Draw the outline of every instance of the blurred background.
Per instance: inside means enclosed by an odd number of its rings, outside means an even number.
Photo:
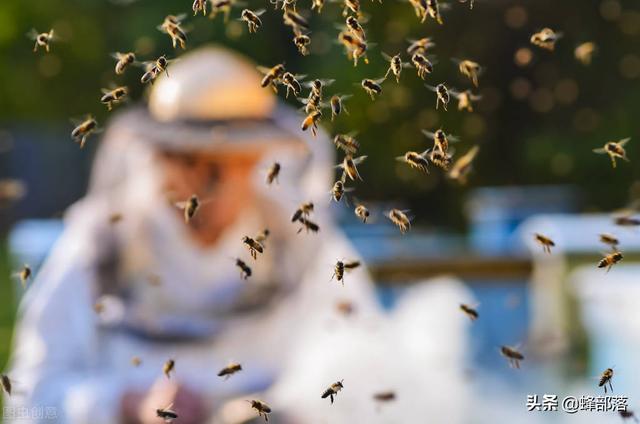
[[[412,231],[402,239],[383,218],[366,227],[358,226],[349,208],[335,208],[345,230],[367,261],[378,283],[381,303],[391,310],[398,295],[414,281],[447,273],[464,280],[476,297],[481,318],[470,327],[469,381],[479,387],[490,386],[489,393],[517,393],[519,399],[490,418],[512,417],[508,408],[524,413],[526,393],[573,393],[596,393],[593,377],[610,365],[622,370],[616,386],[621,394],[636,388],[640,369],[632,364],[639,342],[624,336],[635,330],[632,297],[640,249],[640,232],[613,226],[609,213],[632,205],[640,196],[638,100],[640,96],[640,3],[632,0],[540,0],[534,1],[476,0],[473,10],[455,1],[442,10],[444,26],[430,20],[420,25],[409,2],[384,0],[382,4],[363,0],[371,62],[354,67],[336,41],[336,23],[342,23],[340,5],[328,3],[321,14],[309,13],[312,32],[311,55],[302,57],[291,42],[292,34],[269,3],[249,1],[251,9],[267,8],[259,33],[249,35],[236,7],[230,20],[187,17],[188,50],[212,41],[243,52],[265,67],[285,62],[288,70],[314,78],[336,79],[330,92],[354,95],[345,103],[350,115],[323,125],[330,134],[355,131],[368,158],[359,169],[365,180],[356,184],[357,199],[370,201],[378,213],[392,205],[408,209],[415,218]],[[0,180],[15,179],[24,183],[24,195],[1,202],[0,225],[0,368],[8,358],[15,308],[23,289],[12,274],[27,262],[36,270],[63,227],[59,219],[66,208],[84,194],[97,136],[81,151],[70,139],[70,118],[92,113],[104,126],[109,114],[99,102],[100,90],[114,83],[130,86],[135,102],[145,98],[137,70],[115,78],[110,52],[134,50],[142,61],[173,52],[168,37],[155,29],[166,15],[190,11],[190,0],[51,0],[24,5],[21,0],[0,1],[0,160]],[[444,83],[461,91],[472,87],[449,58],[470,58],[485,67],[478,92],[482,97],[473,113],[435,110],[435,97],[411,69],[404,70],[401,82],[385,81],[383,94],[374,103],[357,85],[362,78],[382,78],[388,65],[381,55],[404,52],[410,39],[433,37],[437,62],[427,84]],[[419,173],[392,159],[409,150],[424,151],[431,143],[419,130],[434,131],[440,127],[462,139],[453,147],[461,153],[477,143],[481,148],[468,184],[462,187],[447,180],[442,172]],[[626,260],[608,274],[594,268],[605,249],[596,239],[600,232],[611,232],[619,236]],[[625,137],[632,137],[627,149],[631,163],[622,162],[613,170],[606,156],[592,154],[592,149]],[[32,27],[43,33],[53,27],[60,38],[49,55],[32,53],[33,42],[25,35]],[[545,26],[563,33],[553,53],[530,46],[529,36]],[[523,370],[515,374],[497,352],[501,344],[521,345],[527,358]],[[559,246],[549,258],[530,240],[536,230],[551,236]],[[585,66],[574,58],[574,48],[588,40],[598,45],[591,64]]]

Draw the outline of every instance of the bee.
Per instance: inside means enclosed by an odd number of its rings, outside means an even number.
[[[600,154],[608,154],[611,160],[613,169],[617,167],[616,158],[619,158],[629,162],[624,146],[630,141],[630,138],[626,138],[616,142],[610,141],[605,144],[602,148],[593,149],[593,152]]]
[[[375,80],[371,79],[363,79],[360,84],[367,94],[369,94],[372,100],[375,100],[375,95],[380,95],[382,92],[382,88],[380,84],[384,81],[384,78]]]
[[[562,33],[557,33],[549,28],[544,28],[538,32],[533,34],[530,38],[530,42],[534,45],[549,51],[554,51],[556,42],[562,37]]]
[[[400,232],[404,234],[411,228],[410,218],[405,214],[409,211],[407,210],[392,209],[386,213],[388,219],[399,228]]]
[[[268,415],[272,410],[270,406],[264,402],[259,400],[250,400],[251,407],[256,410],[257,413],[258,411],[259,416],[264,417],[265,421],[268,422]]]
[[[310,93],[309,97],[313,96],[319,98],[321,102],[323,95],[323,89],[331,84],[335,81],[332,79],[316,79],[304,84],[310,88]]]
[[[164,54],[154,61],[150,62],[145,62],[145,72],[141,78],[141,83],[145,84],[149,82],[153,83],[154,80],[164,71],[168,78],[169,74],[167,68],[169,61]]]
[[[366,42],[357,38],[348,32],[343,31],[338,34],[338,40],[345,48],[346,53],[349,60],[353,60],[354,66],[357,66],[359,60],[361,57],[366,64],[370,63],[369,62],[367,55],[368,46]]]
[[[469,78],[475,87],[478,87],[478,75],[482,72],[482,68],[479,64],[475,62],[470,60],[466,60],[452,59],[458,66],[459,72],[463,75]]]
[[[270,85],[276,93],[277,91],[277,83],[281,81],[282,77],[286,71],[283,64],[278,64],[271,68],[259,67],[258,66],[258,70],[265,74],[265,75],[261,81],[261,87],[265,88]]]
[[[406,66],[406,63],[403,64],[400,53],[393,56],[390,56],[383,52],[382,54],[385,60],[389,61],[389,66],[385,74],[384,79],[386,79],[390,73],[394,75],[397,83],[399,83],[402,70],[402,68]]]
[[[142,359],[141,358],[137,356],[133,356],[131,359],[131,365],[135,367],[139,367],[142,363]]]
[[[114,103],[116,104],[124,100],[128,93],[128,87],[122,86],[111,90],[105,89],[102,90],[103,95],[100,99],[100,102],[107,105],[108,110],[111,111]]]
[[[629,419],[627,418],[632,418],[634,422],[638,423],[639,422],[640,422],[633,412],[631,410],[625,409],[626,410],[621,410],[619,411],[620,417],[624,420]]]
[[[448,152],[449,148],[449,144],[452,142],[458,142],[459,140],[457,137],[451,134],[446,134],[441,128],[432,133],[426,130],[422,130],[422,132],[425,136],[434,140],[434,148],[444,153]]]
[[[333,95],[329,100],[332,115],[331,119],[332,121],[344,111],[347,115],[349,113],[344,105],[344,100],[345,100],[351,97],[351,95]]]
[[[193,4],[192,5],[192,9],[194,13],[194,17],[195,16],[201,11],[204,17],[207,13],[206,9],[206,5],[208,0],[194,0]]]
[[[224,377],[226,381],[230,376],[242,370],[242,368],[241,364],[237,363],[230,363],[225,367],[218,372],[217,376],[220,377]]]
[[[599,241],[611,247],[614,252],[618,250],[619,240],[613,235],[605,233],[599,235]]]
[[[469,112],[473,112],[473,102],[477,101],[481,99],[481,95],[474,95],[470,90],[466,90],[462,92],[458,92],[454,90],[449,90],[450,94],[454,96],[458,101],[458,110],[460,111],[465,110]]]
[[[479,146],[474,146],[466,153],[462,156],[454,163],[452,168],[449,172],[448,176],[452,179],[457,181],[464,186],[467,182],[467,178],[468,174],[472,171],[473,162],[479,151]]]
[[[305,131],[310,128],[313,136],[317,136],[318,126],[317,126],[322,116],[322,112],[318,109],[313,111],[306,116],[301,125],[301,131]]]
[[[175,203],[175,206],[184,211],[184,217],[185,223],[189,223],[194,217],[198,211],[201,204],[197,196],[198,195],[193,194],[187,201],[184,201]]]
[[[331,402],[332,405],[334,401],[334,396],[336,396],[339,391],[343,389],[343,381],[345,380],[341,380],[334,383],[332,384],[322,393],[321,398],[324,399],[328,397],[330,398]]]
[[[264,253],[264,246],[252,238],[251,238],[247,236],[242,237],[242,241],[247,247],[252,258],[255,260],[257,259],[257,253]]]
[[[108,218],[108,222],[111,224],[116,224],[120,222],[121,222],[124,217],[122,213],[116,212],[111,214],[110,214]]]
[[[165,33],[170,36],[174,50],[179,44],[182,49],[186,49],[186,33],[181,25],[183,20],[187,16],[183,15],[167,15],[162,24],[157,28],[161,31]]]
[[[614,217],[614,224],[620,226],[639,226],[640,224],[640,219],[625,215],[620,216]]]
[[[173,359],[169,359],[164,363],[163,368],[163,372],[165,376],[169,379],[170,379],[172,371],[173,373],[175,369],[175,360]]]
[[[33,50],[34,53],[37,52],[40,47],[43,47],[47,53],[50,52],[50,46],[51,42],[55,40],[54,31],[52,28],[49,32],[39,33],[35,29],[31,29],[27,36],[35,42]]]
[[[623,259],[623,255],[620,251],[615,251],[615,252],[605,255],[599,262],[597,267],[600,268],[607,268],[606,272],[610,272],[609,271],[613,265],[619,262]]]
[[[99,131],[98,124],[95,118],[89,115],[73,129],[71,133],[71,137],[75,143],[79,143],[81,149],[85,144],[87,139],[91,134]]]
[[[551,239],[550,238],[539,233],[535,233],[534,235],[534,239],[537,243],[541,245],[545,253],[551,253],[551,247],[555,247],[555,242]]]
[[[270,185],[274,182],[278,183],[278,179],[280,171],[281,171],[281,167],[280,163],[276,162],[274,162],[269,168],[267,172],[266,179],[267,184]]]
[[[303,225],[297,232],[298,235],[304,228],[308,234],[309,230],[310,231],[314,233],[317,233],[320,229],[319,225],[316,223],[304,217],[300,217],[297,221]]]
[[[173,405],[173,403],[170,404],[164,408],[158,409],[156,409],[156,416],[163,419],[165,423],[172,423],[174,419],[175,419],[179,418],[176,412],[170,409]]]
[[[7,394],[7,395],[11,396],[12,392],[12,383],[10,379],[7,375],[3,374],[0,374],[0,381],[2,388]]]
[[[23,266],[15,275],[20,281],[23,287],[27,287],[26,286],[32,275],[32,270],[29,265],[25,264]]]
[[[380,402],[388,402],[396,400],[396,393],[393,391],[385,391],[383,392],[376,393],[372,396],[374,400]]]
[[[470,321],[475,321],[479,316],[479,315],[476,309],[468,305],[464,304],[460,304],[460,309],[472,320]]]
[[[344,286],[344,276],[345,272],[349,271],[356,268],[360,266],[360,262],[358,261],[345,262],[340,260],[338,260],[334,266],[334,272],[332,276],[330,282],[334,278]]]
[[[353,189],[345,188],[345,182],[346,176],[344,171],[341,179],[337,180],[332,187],[330,192],[333,200],[339,203],[345,193]]]
[[[5,207],[24,198],[27,190],[25,182],[15,179],[0,179],[0,208]]]
[[[295,11],[291,9],[286,9],[283,15],[284,24],[293,28],[294,33],[300,33],[304,30],[309,30],[309,24],[307,20]]]
[[[359,0],[343,0],[344,6],[343,4],[343,8],[342,17],[346,17],[349,13],[350,12],[357,16],[360,16],[360,4]]]
[[[324,5],[325,0],[312,0],[312,4],[311,9],[312,10],[316,9],[318,14],[320,14]]]
[[[452,163],[452,157],[449,153],[440,151],[439,149],[431,149],[428,155],[429,158],[432,163],[445,171],[449,171]]]
[[[101,301],[97,301],[99,302],[94,303],[93,308],[94,312],[99,315],[100,314],[105,310],[105,305]]]
[[[262,25],[262,20],[258,17],[266,11],[263,9],[254,12],[248,9],[242,9],[241,16],[240,20],[246,22],[248,27],[249,33],[255,33]]]
[[[311,41],[310,37],[308,35],[302,34],[298,34],[294,36],[293,41],[294,44],[300,53],[304,56],[308,55],[309,53],[309,48]]]
[[[441,83],[434,87],[429,85],[426,85],[427,88],[437,94],[436,105],[436,111],[440,103],[442,103],[444,110],[447,111],[447,106],[449,102],[450,98],[449,90],[445,85]]]
[[[412,55],[411,60],[412,64],[417,70],[417,75],[422,79],[424,79],[426,75],[433,72],[433,65],[431,61],[421,53],[417,52]]]
[[[304,78],[304,76],[298,75],[294,75],[289,72],[285,72],[282,76],[282,84],[286,86],[286,98],[288,98],[289,93],[292,92],[296,96],[298,96],[302,90],[302,86],[298,80]]]
[[[425,37],[417,40],[408,40],[410,44],[407,49],[407,53],[412,56],[417,53],[424,54],[430,49],[437,45],[431,41],[433,40],[429,37]]]
[[[270,234],[270,230],[266,228],[264,230],[259,233],[255,236],[255,240],[259,243],[265,247],[266,240],[267,240]]]
[[[337,302],[335,306],[337,311],[343,315],[348,316],[354,313],[356,308],[353,302],[347,301],[339,301],[341,302]]]
[[[235,4],[235,0],[211,0],[211,11],[209,15],[209,19],[215,19],[218,13],[224,13],[224,22],[227,23],[230,15],[231,9]]]
[[[364,161],[368,156],[361,156],[354,159],[351,155],[346,155],[342,163],[336,166],[337,167],[343,169],[344,174],[345,174],[352,180],[362,180],[362,179],[358,171],[356,166]]]
[[[302,204],[301,204],[297,210],[294,213],[291,219],[291,222],[295,222],[297,221],[302,217],[308,218],[313,211],[314,209],[314,204],[311,202],[306,202]]]
[[[240,275],[242,279],[246,280],[252,275],[252,271],[250,267],[243,261],[241,259],[237,258],[235,261],[236,266],[240,269]]]
[[[354,212],[357,217],[362,220],[362,222],[366,224],[367,220],[370,216],[370,212],[366,206],[360,204],[355,207]]]
[[[366,35],[364,29],[356,17],[352,16],[348,16],[345,22],[347,30],[361,41],[366,41]]]
[[[505,346],[501,346],[500,350],[502,355],[508,360],[510,367],[520,369],[520,361],[524,360],[524,355],[513,347]]]
[[[411,167],[419,170],[423,172],[429,173],[428,168],[428,162],[427,155],[429,150],[421,153],[410,151],[406,152],[403,156],[396,157],[396,160],[407,163]]]
[[[604,387],[604,391],[606,395],[607,391],[607,384],[608,382],[611,392],[613,392],[612,385],[612,379],[614,372],[615,371],[611,368],[607,368],[602,374],[598,385],[600,387]]]
[[[587,66],[591,64],[593,56],[597,48],[595,42],[586,42],[577,46],[574,51],[574,57],[583,65]]]
[[[133,52],[129,52],[125,53],[116,52],[112,54],[112,58],[116,59],[115,72],[118,75],[122,75],[125,71],[127,67],[135,62],[136,58],[135,54]]]
[[[344,152],[348,155],[352,155],[356,154],[360,146],[359,142],[355,138],[354,136],[347,134],[337,134],[333,140],[335,146]]]
[[[424,11],[422,16],[421,23],[425,23],[427,16],[432,18],[442,26],[443,22],[440,12],[440,8],[439,5],[438,0],[426,0],[426,7]]]

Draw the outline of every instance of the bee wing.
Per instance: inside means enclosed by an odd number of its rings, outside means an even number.
[[[459,98],[462,93],[457,91],[458,90],[450,89],[449,92],[451,95],[457,99]]]
[[[428,131],[423,129],[423,130],[420,131],[427,137],[431,139],[435,139],[435,133]]]
[[[446,136],[448,141],[451,142],[458,142],[460,141],[459,137],[455,136],[451,134],[447,134]]]
[[[272,68],[267,67],[263,66],[257,66],[256,69],[263,74],[268,74],[271,70]]]
[[[295,73],[294,78],[299,81],[302,80],[308,76],[307,74],[296,74]]]
[[[393,57],[384,52],[381,52],[382,57],[386,60],[389,61],[391,61]]]
[[[32,40],[34,40],[38,37],[39,33],[38,32],[35,28],[31,28],[25,35]]]
[[[258,10],[257,10],[253,12],[256,16],[260,16],[266,12],[266,9],[260,9]]]
[[[631,138],[629,137],[618,141],[617,143],[622,147],[622,146],[626,145]]]
[[[179,202],[175,202],[174,205],[175,206],[180,209],[185,209],[187,207],[188,203],[187,201],[181,201]]]
[[[406,162],[405,160],[405,156],[403,155],[401,156],[396,156],[395,159],[400,162]]]
[[[599,154],[603,154],[607,153],[606,149],[602,148],[597,148],[592,150],[593,152]]]
[[[353,162],[356,166],[357,165],[363,162],[367,157],[367,155],[364,155],[357,158],[353,159]]]
[[[437,88],[434,86],[427,84],[425,84],[425,87],[434,92],[437,92]]]

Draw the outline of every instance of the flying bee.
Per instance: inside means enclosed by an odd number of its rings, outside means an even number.
[[[343,0],[343,8],[342,17],[346,17],[349,13],[350,12],[357,16],[360,16],[360,1],[358,0]]]
[[[436,111],[440,103],[442,103],[444,110],[447,111],[447,106],[450,100],[450,96],[448,88],[442,83],[434,87],[429,85],[426,85],[427,88],[437,94],[436,105]]]
[[[111,111],[113,107],[113,104],[117,104],[124,100],[128,93],[128,88],[124,86],[120,86],[111,90],[105,89],[102,90],[103,95],[100,99],[100,102],[107,105],[108,110]]]
[[[619,413],[620,417],[624,420],[629,419],[627,418],[632,418],[634,422],[638,423],[640,422],[637,417],[636,417],[634,412],[628,409],[624,409],[626,410],[620,410]]]
[[[391,72],[394,75],[397,83],[399,83],[402,70],[407,64],[402,62],[401,56],[399,53],[393,56],[390,56],[383,52],[382,54],[385,60],[389,61],[389,66],[385,74],[384,79],[386,79]]]
[[[335,146],[344,152],[348,155],[352,155],[356,154],[360,146],[359,142],[355,138],[353,135],[345,134],[337,134],[333,140]]]
[[[366,35],[364,29],[356,17],[352,16],[348,16],[345,22],[347,30],[361,41],[366,41]]]
[[[36,29],[31,29],[27,35],[30,39],[34,40],[35,44],[34,45],[33,52],[37,52],[40,47],[44,48],[47,53],[50,52],[50,46],[51,42],[55,40],[54,31],[52,28],[49,32],[42,33],[38,33]]]
[[[535,233],[534,235],[534,239],[537,243],[541,245],[545,253],[551,253],[551,247],[555,247],[555,242],[551,239],[550,238],[539,233]]]
[[[248,9],[242,9],[240,20],[246,22],[248,27],[249,33],[256,33],[258,29],[262,26],[262,20],[258,17],[266,11],[263,9],[254,12]]]
[[[12,392],[12,383],[10,379],[7,375],[3,374],[0,374],[0,381],[2,388],[7,394],[7,395],[11,396]]]
[[[129,52],[125,53],[116,52],[112,54],[112,58],[116,59],[115,72],[118,76],[124,73],[127,67],[135,62],[136,58],[135,54],[133,52]]]
[[[130,361],[132,366],[137,367],[139,367],[142,363],[142,359],[138,356],[133,356]]]
[[[215,19],[218,13],[224,13],[224,22],[227,23],[229,18],[230,13],[232,8],[236,2],[235,0],[211,0],[211,11],[209,15],[209,19]]]
[[[614,224],[620,226],[640,226],[640,219],[631,217],[632,216],[624,215],[620,215],[622,216],[618,216],[614,217]]]
[[[201,204],[197,195],[193,194],[188,200],[175,203],[175,206],[184,211],[184,219],[187,224],[192,220],[198,211]]]
[[[265,88],[270,85],[276,93],[277,91],[277,83],[281,81],[282,77],[286,71],[283,64],[278,64],[271,68],[259,67],[257,69],[265,75],[261,81],[261,87]]]
[[[407,53],[412,56],[417,53],[424,54],[430,49],[437,44],[433,43],[431,38],[426,37],[416,40],[408,40],[410,44],[407,49]]]
[[[242,370],[242,368],[241,364],[237,363],[230,363],[218,372],[217,376],[220,377],[224,377],[226,381],[230,376]]]
[[[176,15],[167,15],[162,24],[157,28],[161,31],[167,34],[171,39],[174,50],[178,44],[182,49],[186,49],[186,40],[187,38],[185,30],[181,26],[182,22],[186,16],[182,15],[174,16]]]
[[[334,183],[330,192],[333,200],[337,202],[339,202],[347,191],[350,190],[345,187],[345,180],[346,176],[344,172],[342,176],[342,177]]]
[[[341,314],[345,316],[347,316],[351,315],[355,312],[356,308],[353,302],[346,300],[345,301],[341,301],[337,302],[335,306],[337,311]]]
[[[373,395],[373,399],[378,402],[390,402],[396,400],[396,393],[393,391],[383,391],[385,392],[380,392],[376,393]]]
[[[202,12],[203,16],[206,16],[207,12],[206,10],[207,6],[206,5],[208,0],[194,0],[193,4],[192,5],[192,9],[194,13],[194,17],[195,16],[199,13],[197,12]]]
[[[333,95],[330,99],[329,103],[330,105],[332,117],[331,118],[332,121],[344,111],[347,115],[349,113],[344,105],[345,100],[351,97],[351,95]]]
[[[603,233],[599,235],[599,241],[611,247],[614,252],[619,250],[618,249],[619,241],[614,235],[605,233]]]
[[[310,96],[312,95],[318,97],[322,100],[323,94],[323,89],[331,84],[335,81],[332,79],[315,79],[311,81],[304,84],[305,86],[310,88]]]
[[[170,379],[171,375],[175,368],[175,360],[173,359],[169,359],[164,363],[163,368],[163,372],[165,376],[169,379]]]
[[[363,162],[368,156],[361,156],[354,159],[351,155],[346,155],[342,163],[335,166],[342,169],[343,169],[344,173],[352,180],[362,180],[362,179],[358,171],[356,166]]]
[[[366,42],[359,39],[348,32],[343,31],[339,33],[338,38],[339,43],[343,45],[347,54],[348,60],[353,60],[354,66],[357,66],[359,60],[361,57],[366,64],[370,63],[367,56],[368,45]]]
[[[460,309],[472,320],[470,321],[475,321],[479,316],[479,315],[476,309],[468,305],[464,304],[460,304]]]
[[[630,140],[630,138],[626,138],[616,142],[610,141],[605,144],[602,148],[593,149],[593,152],[600,154],[608,154],[611,160],[613,168],[616,168],[616,158],[619,158],[629,162],[624,147]]]
[[[449,90],[450,94],[454,96],[458,101],[458,110],[460,111],[465,110],[469,112],[473,112],[473,102],[477,101],[481,99],[481,95],[474,95],[470,90],[466,90],[462,92],[458,92],[454,90]]]
[[[252,408],[255,409],[259,416],[264,417],[265,421],[268,422],[268,415],[272,410],[270,406],[264,402],[259,400],[252,400],[248,401],[251,405]]]
[[[307,233],[310,231],[313,233],[317,233],[320,229],[319,225],[316,223],[304,217],[299,217],[298,222],[302,224],[302,226],[297,232],[298,235],[304,229]]]
[[[447,134],[440,128],[434,132],[430,132],[426,130],[422,130],[422,132],[425,136],[434,140],[434,149],[440,150],[441,152],[445,153],[449,151],[449,144],[453,142],[458,142],[459,140],[457,137],[451,134]]]
[[[607,391],[607,382],[609,385],[611,393],[612,391],[613,393],[612,384],[612,379],[614,372],[615,371],[611,368],[607,368],[602,374],[600,378],[598,386],[600,387],[604,387],[604,391],[606,395]]]
[[[99,132],[98,123],[95,118],[89,115],[74,128],[71,133],[71,137],[75,143],[79,143],[81,149],[85,144],[88,137],[93,133]]]
[[[27,284],[32,275],[32,270],[29,265],[25,264],[24,264],[22,268],[17,272],[14,274],[20,281],[23,287],[26,287]]]
[[[283,16],[283,20],[285,25],[292,27],[294,33],[301,33],[304,29],[305,31],[309,29],[309,24],[307,20],[301,15],[296,12],[292,9],[285,9]]]
[[[343,389],[343,381],[345,380],[341,380],[337,382],[332,384],[322,393],[321,398],[323,399],[329,397],[331,401],[332,405],[334,401],[334,396],[336,396],[339,391]]]
[[[309,47],[311,43],[311,40],[309,36],[304,34],[298,34],[294,36],[293,41],[294,44],[300,53],[304,56],[305,56],[309,54]]]
[[[334,278],[344,286],[344,273],[354,269],[360,266],[360,262],[358,261],[345,262],[340,260],[338,260],[334,266],[334,272],[332,276],[330,282]]]
[[[500,350],[502,355],[508,360],[510,367],[520,369],[520,361],[524,360],[524,355],[520,352],[514,348],[509,346],[501,346]]]
[[[426,75],[433,72],[433,65],[431,61],[425,56],[421,53],[417,52],[412,55],[411,60],[412,64],[417,70],[417,75],[422,79],[424,79]]]
[[[555,49],[555,45],[558,39],[562,37],[562,33],[555,33],[552,29],[548,28],[544,28],[538,32],[533,34],[530,38],[530,42],[534,45],[549,51],[553,51]]]
[[[302,86],[299,81],[300,79],[304,78],[304,75],[295,75],[289,72],[285,72],[282,76],[282,83],[286,88],[286,98],[288,98],[289,93],[292,92],[296,96],[298,96],[302,90]]]
[[[452,155],[446,152],[442,152],[441,150],[437,149],[431,149],[428,155],[430,161],[435,165],[445,171],[449,171],[452,163]]]
[[[252,271],[251,269],[245,262],[238,258],[236,258],[235,261],[236,266],[240,269],[240,275],[242,279],[246,280],[252,275]]]
[[[362,220],[362,222],[366,224],[367,220],[370,216],[370,212],[367,207],[361,204],[358,204],[354,210],[354,212],[357,217]]]
[[[164,54],[153,61],[144,63],[145,68],[145,72],[141,78],[141,83],[145,84],[149,82],[153,83],[153,82],[158,76],[164,72],[168,78],[169,74],[167,68],[170,61],[166,57]]]
[[[257,253],[264,253],[264,246],[252,238],[251,238],[247,236],[242,237],[242,241],[247,247],[252,258],[255,260],[257,259]]]
[[[318,14],[320,14],[324,5],[325,0],[312,0],[312,4],[311,9],[312,10],[316,9]]]
[[[322,98],[312,92],[311,92],[308,98],[298,98],[299,101],[304,104],[304,110],[307,115],[310,115],[315,112],[321,112],[322,104]]]
[[[172,403],[167,406],[163,408],[159,409],[156,409],[156,416],[159,418],[163,419],[165,423],[172,423],[174,419],[177,419],[178,417],[177,413],[171,409],[173,405],[173,403]]]
[[[400,232],[404,234],[409,230],[411,226],[410,219],[406,214],[408,210],[391,209],[386,215],[388,219],[399,228]]]
[[[429,173],[428,168],[428,162],[427,155],[429,150],[421,153],[410,151],[406,152],[403,156],[396,157],[396,160],[407,163],[411,167],[419,170],[423,172]]]
[[[375,95],[380,95],[382,92],[382,86],[380,85],[384,80],[384,78],[379,79],[375,80],[366,78],[361,81],[361,86],[367,94],[369,94],[372,100],[375,100]]]
[[[451,59],[458,65],[459,72],[463,75],[469,78],[475,87],[478,87],[478,76],[482,71],[481,66],[477,63],[473,61],[469,60],[462,60],[453,58],[455,59]]]
[[[281,166],[279,162],[274,162],[269,168],[267,172],[266,179],[267,184],[270,185],[274,182],[278,183],[278,177],[281,170]]]
[[[424,23],[427,17],[431,17],[433,19],[441,25],[444,24],[440,12],[440,8],[438,0],[426,0],[426,8],[425,12],[422,17],[421,23]]]
[[[314,206],[313,202],[304,202],[306,203],[302,203],[299,207],[294,213],[291,219],[291,222],[295,222],[297,221],[302,217],[308,218],[313,211],[314,210]]]
[[[479,151],[479,146],[474,146],[466,153],[462,156],[454,163],[452,168],[449,172],[448,176],[452,179],[463,185],[467,184],[467,178],[468,174],[472,171],[473,162]]]
[[[593,56],[596,51],[596,44],[593,42],[586,42],[577,46],[574,51],[574,57],[583,65],[587,66],[591,64]]]
[[[310,113],[303,121],[301,125],[301,131],[305,131],[311,127],[311,132],[314,137],[317,136],[318,124],[322,116],[321,110],[316,110]]]
[[[623,259],[623,255],[620,251],[616,251],[605,255],[599,262],[597,268],[607,268],[608,273],[612,266],[619,262]]]
[[[255,240],[263,246],[263,248],[266,248],[266,241],[268,238],[270,234],[270,230],[266,228],[264,230],[259,233],[255,236]]]

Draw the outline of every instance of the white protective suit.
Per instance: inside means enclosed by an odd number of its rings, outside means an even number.
[[[465,413],[458,405],[465,395],[462,365],[465,319],[456,309],[458,302],[469,301],[465,290],[450,280],[414,288],[389,317],[380,313],[368,274],[362,267],[346,275],[344,287],[331,278],[336,259],[358,259],[358,255],[330,219],[328,189],[332,184],[334,160],[330,141],[322,134],[314,140],[299,136],[311,154],[306,157],[276,149],[256,170],[255,181],[259,207],[245,212],[212,249],[203,250],[191,242],[183,222],[161,194],[153,149],[134,129],[146,111],[132,109],[113,121],[98,152],[89,193],[66,213],[65,230],[22,301],[10,375],[19,383],[21,394],[5,400],[12,406],[40,406],[56,408],[56,423],[117,423],[121,398],[126,389],[147,390],[162,374],[162,365],[170,358],[176,359],[175,379],[209,398],[215,413],[226,398],[258,392],[277,411],[284,411],[301,422],[407,422],[431,417],[436,422],[457,422]],[[301,202],[314,200],[319,234],[296,233],[299,227],[290,222],[290,215]],[[253,262],[241,242],[242,235],[255,235],[265,227],[271,230],[264,254]],[[273,121],[298,135],[298,115],[279,106]],[[398,401],[379,412],[370,396],[375,392],[390,389],[398,391]],[[279,183],[268,188],[264,182],[265,169],[275,158],[283,165]],[[345,387],[332,406],[319,395],[330,384],[343,378]],[[242,363],[243,370],[225,382],[215,374],[231,360]],[[252,266],[254,274],[245,282],[232,260],[239,256]],[[353,301],[357,312],[349,318],[337,314],[335,305],[341,300]],[[122,213],[123,219],[115,225],[108,220],[114,212]],[[101,298],[105,311],[97,315],[93,305]],[[139,368],[131,365],[133,355],[143,360]],[[149,277],[159,278],[160,284],[150,284]],[[441,321],[447,323],[446,330],[439,330]]]

